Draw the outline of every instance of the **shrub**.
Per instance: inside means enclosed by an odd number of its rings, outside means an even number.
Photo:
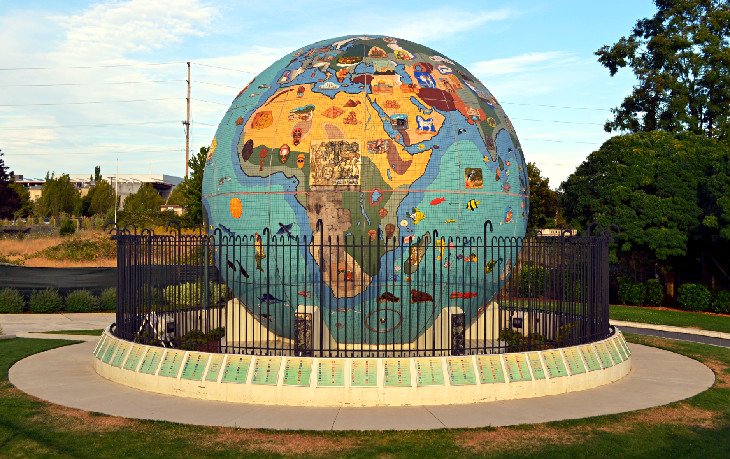
[[[519,296],[533,298],[543,296],[545,291],[545,285],[547,277],[547,271],[543,266],[527,265],[520,270],[518,277],[518,282]]]
[[[112,258],[116,257],[116,243],[107,237],[96,237],[92,239],[85,239],[78,236],[73,236],[60,244],[48,248],[43,251],[43,255],[49,259],[58,260],[85,261],[92,261],[101,258]]]
[[[726,290],[721,290],[716,292],[712,300],[711,310],[717,313],[730,314],[730,291]]]
[[[116,289],[112,287],[104,290],[99,297],[99,309],[102,311],[116,311]]]
[[[619,279],[618,293],[619,299],[622,304],[633,305],[640,305],[644,303],[645,289],[644,285],[625,278]]]
[[[17,289],[6,288],[0,291],[0,313],[22,313],[24,306],[24,298]]]
[[[60,311],[63,309],[63,300],[57,290],[51,289],[35,291],[31,296],[29,302],[29,308],[31,312],[38,313],[52,313]]]
[[[203,294],[202,283],[188,282],[188,283],[168,285],[164,290],[163,295],[166,302],[173,307],[192,307],[201,306],[203,299]],[[215,282],[210,282],[208,290],[209,302],[212,304],[226,298],[228,294],[227,286],[224,284],[219,284]]]
[[[661,283],[656,279],[648,279],[644,284],[645,291],[645,295],[644,300],[645,304],[652,306],[658,306],[661,304],[663,297],[663,287]]]
[[[68,294],[66,298],[66,311],[73,312],[91,312],[99,310],[99,300],[87,290],[77,290]]]
[[[65,220],[61,223],[59,231],[60,236],[64,236],[74,234],[76,229],[76,223],[71,220]]]
[[[705,311],[709,309],[711,296],[708,288],[701,284],[688,283],[680,286],[678,290],[677,301],[681,309],[693,311]]]

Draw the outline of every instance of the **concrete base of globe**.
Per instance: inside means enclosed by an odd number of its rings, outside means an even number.
[[[279,356],[247,356],[236,354],[213,354],[166,349],[135,344],[114,337],[107,331],[102,336],[94,351],[94,365],[96,372],[105,378],[133,388],[164,394],[202,399],[255,404],[301,406],[387,406],[463,404],[545,396],[590,389],[617,381],[631,371],[630,351],[620,331],[606,340],[586,345],[522,353],[440,357],[375,358],[311,358]]]

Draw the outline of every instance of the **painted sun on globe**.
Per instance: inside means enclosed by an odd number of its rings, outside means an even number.
[[[414,339],[430,325],[423,303],[408,285],[400,289],[382,287],[419,276],[422,291],[435,282],[434,270],[457,269],[457,264],[476,263],[481,269],[459,270],[460,276],[472,275],[477,283],[489,266],[505,263],[496,256],[468,254],[459,258],[448,250],[420,250],[417,244],[440,245],[434,236],[458,237],[463,241],[482,236],[486,219],[494,225],[490,236],[524,237],[528,212],[528,189],[526,163],[514,129],[496,99],[466,68],[434,50],[409,41],[385,36],[349,36],[322,41],[302,48],[272,64],[239,93],[221,121],[210,150],[203,183],[203,202],[210,231],[226,237],[246,237],[254,248],[230,255],[245,273],[265,273],[268,282],[257,282],[254,275],[228,283],[249,312],[261,318],[263,308],[288,318],[303,299],[332,315],[330,323],[349,330],[345,342],[375,342],[385,325],[391,333],[399,322],[411,328],[399,331],[404,342]],[[457,298],[469,321],[494,294],[496,286],[482,288],[475,297]],[[262,264],[262,235],[300,243],[282,244]],[[446,291],[427,295],[438,310],[454,302],[453,292]],[[384,320],[377,314],[396,299],[400,320]],[[316,243],[322,239],[334,245],[323,258]],[[286,319],[275,333],[286,336],[292,332]],[[326,288],[309,291],[314,279],[322,279]],[[422,314],[423,320],[402,320],[408,315]],[[274,269],[284,263],[299,269]]]

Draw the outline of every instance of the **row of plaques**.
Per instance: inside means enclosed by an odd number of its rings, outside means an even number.
[[[354,359],[253,356],[232,354],[216,354],[151,347],[120,340],[104,333],[94,351],[95,357],[106,364],[129,371],[169,378],[179,378],[183,380],[262,385],[311,386],[314,374],[316,387],[378,387],[379,358],[360,358]],[[446,378],[452,386],[528,381],[550,379],[600,370],[614,366],[628,359],[631,353],[621,332],[611,338],[597,343],[559,349],[521,353],[421,358],[382,358],[383,380],[384,387],[411,387],[414,381],[417,386],[444,386]]]

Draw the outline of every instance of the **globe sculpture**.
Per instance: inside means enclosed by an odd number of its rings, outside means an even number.
[[[410,343],[431,328],[442,308],[459,307],[468,323],[474,322],[508,277],[518,253],[499,253],[489,245],[491,239],[524,237],[529,208],[526,164],[515,131],[499,103],[477,78],[460,64],[425,46],[388,36],[349,36],[326,40],[303,47],[274,63],[240,91],[221,121],[210,147],[203,182],[203,201],[208,228],[219,243],[213,254],[225,271],[222,276],[245,311],[279,337],[293,338],[296,311],[303,305],[316,305],[329,334],[336,343]]]

